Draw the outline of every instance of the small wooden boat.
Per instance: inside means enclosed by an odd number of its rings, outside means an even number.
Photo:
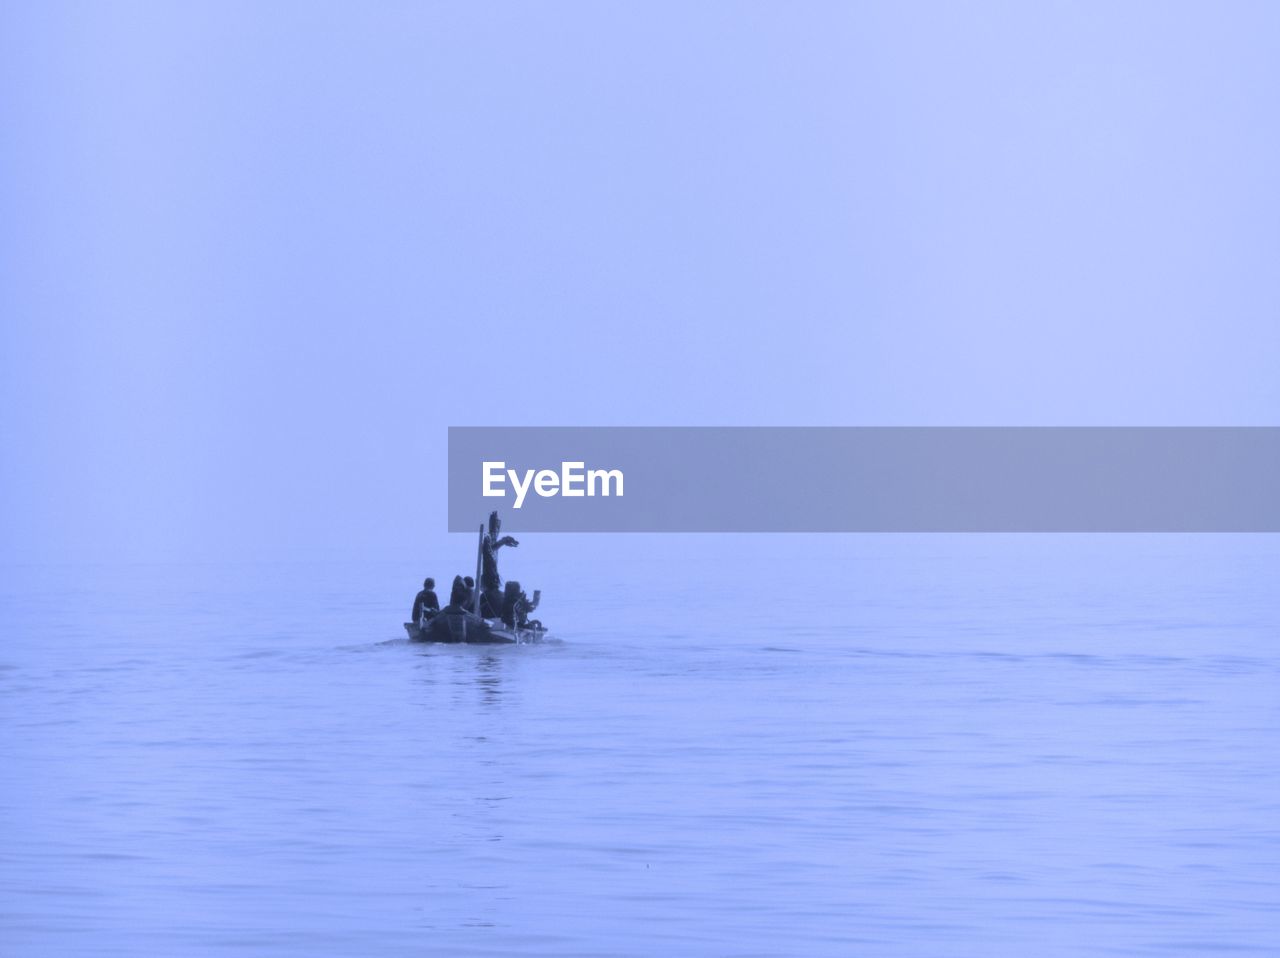
[[[448,606],[418,624],[411,622],[403,623],[410,641],[419,642],[486,644],[521,644],[540,641],[547,632],[540,624],[522,628],[509,626],[499,619],[487,620],[471,612],[462,611],[456,606]],[[472,608],[481,608],[480,599],[481,564],[484,540],[484,528],[482,524],[477,554],[475,585],[471,601]]]
[[[511,628],[499,620],[487,620],[470,613],[439,612],[420,626],[408,621],[404,625],[410,641],[421,642],[487,644],[523,644],[541,641],[547,630],[540,628]]]

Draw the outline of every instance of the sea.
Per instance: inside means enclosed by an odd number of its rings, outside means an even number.
[[[539,558],[535,536],[510,555],[525,589],[541,588],[548,641],[508,647],[409,644],[401,626],[425,574],[447,587],[474,554],[464,536],[453,553],[394,560],[59,563],[4,566],[0,583],[0,954],[7,956],[258,956],[262,958],[782,956],[1157,956],[1280,955],[1280,543],[1275,536],[829,536],[789,542],[782,536],[594,537],[580,553]]]

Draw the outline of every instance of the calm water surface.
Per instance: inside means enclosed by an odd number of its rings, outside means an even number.
[[[841,557],[779,569],[764,549],[734,558],[732,538],[687,537],[667,560],[547,560],[521,554],[521,578],[547,592],[542,611],[560,641],[513,648],[415,646],[399,628],[424,573],[446,581],[463,558],[418,563],[31,567],[8,569],[0,600],[0,952],[5,955],[506,956],[801,955],[942,956],[1276,954],[1280,949],[1280,599],[1280,551],[1270,539],[866,539]]]

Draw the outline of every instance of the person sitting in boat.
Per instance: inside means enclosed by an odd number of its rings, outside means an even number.
[[[536,609],[540,601],[540,590],[535,590],[532,600],[523,592],[518,581],[512,580],[507,582],[503,593],[502,612],[501,618],[504,624],[510,628],[525,629],[542,629],[540,621],[528,619],[528,613]]]
[[[424,581],[422,590],[416,595],[413,605],[411,620],[419,627],[440,609],[438,598],[434,591],[435,583],[433,578],[428,577]]]
[[[450,607],[454,607],[461,611],[470,611],[466,608],[470,600],[472,591],[468,589],[462,576],[457,574],[452,583],[449,603]]]
[[[470,576],[455,577],[454,590],[451,595],[451,604],[455,604],[462,610],[468,613],[475,614],[475,580]],[[457,585],[461,581],[461,586]]]
[[[466,588],[462,575],[456,575],[452,583],[449,604],[440,611],[439,615],[445,617],[461,616],[470,614],[469,605],[471,594]]]

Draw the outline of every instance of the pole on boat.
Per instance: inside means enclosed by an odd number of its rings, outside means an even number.
[[[476,615],[483,619],[481,608],[481,576],[483,549],[484,533],[484,524],[482,523],[479,528],[479,538],[477,554],[477,560],[473,599],[474,611]]]

